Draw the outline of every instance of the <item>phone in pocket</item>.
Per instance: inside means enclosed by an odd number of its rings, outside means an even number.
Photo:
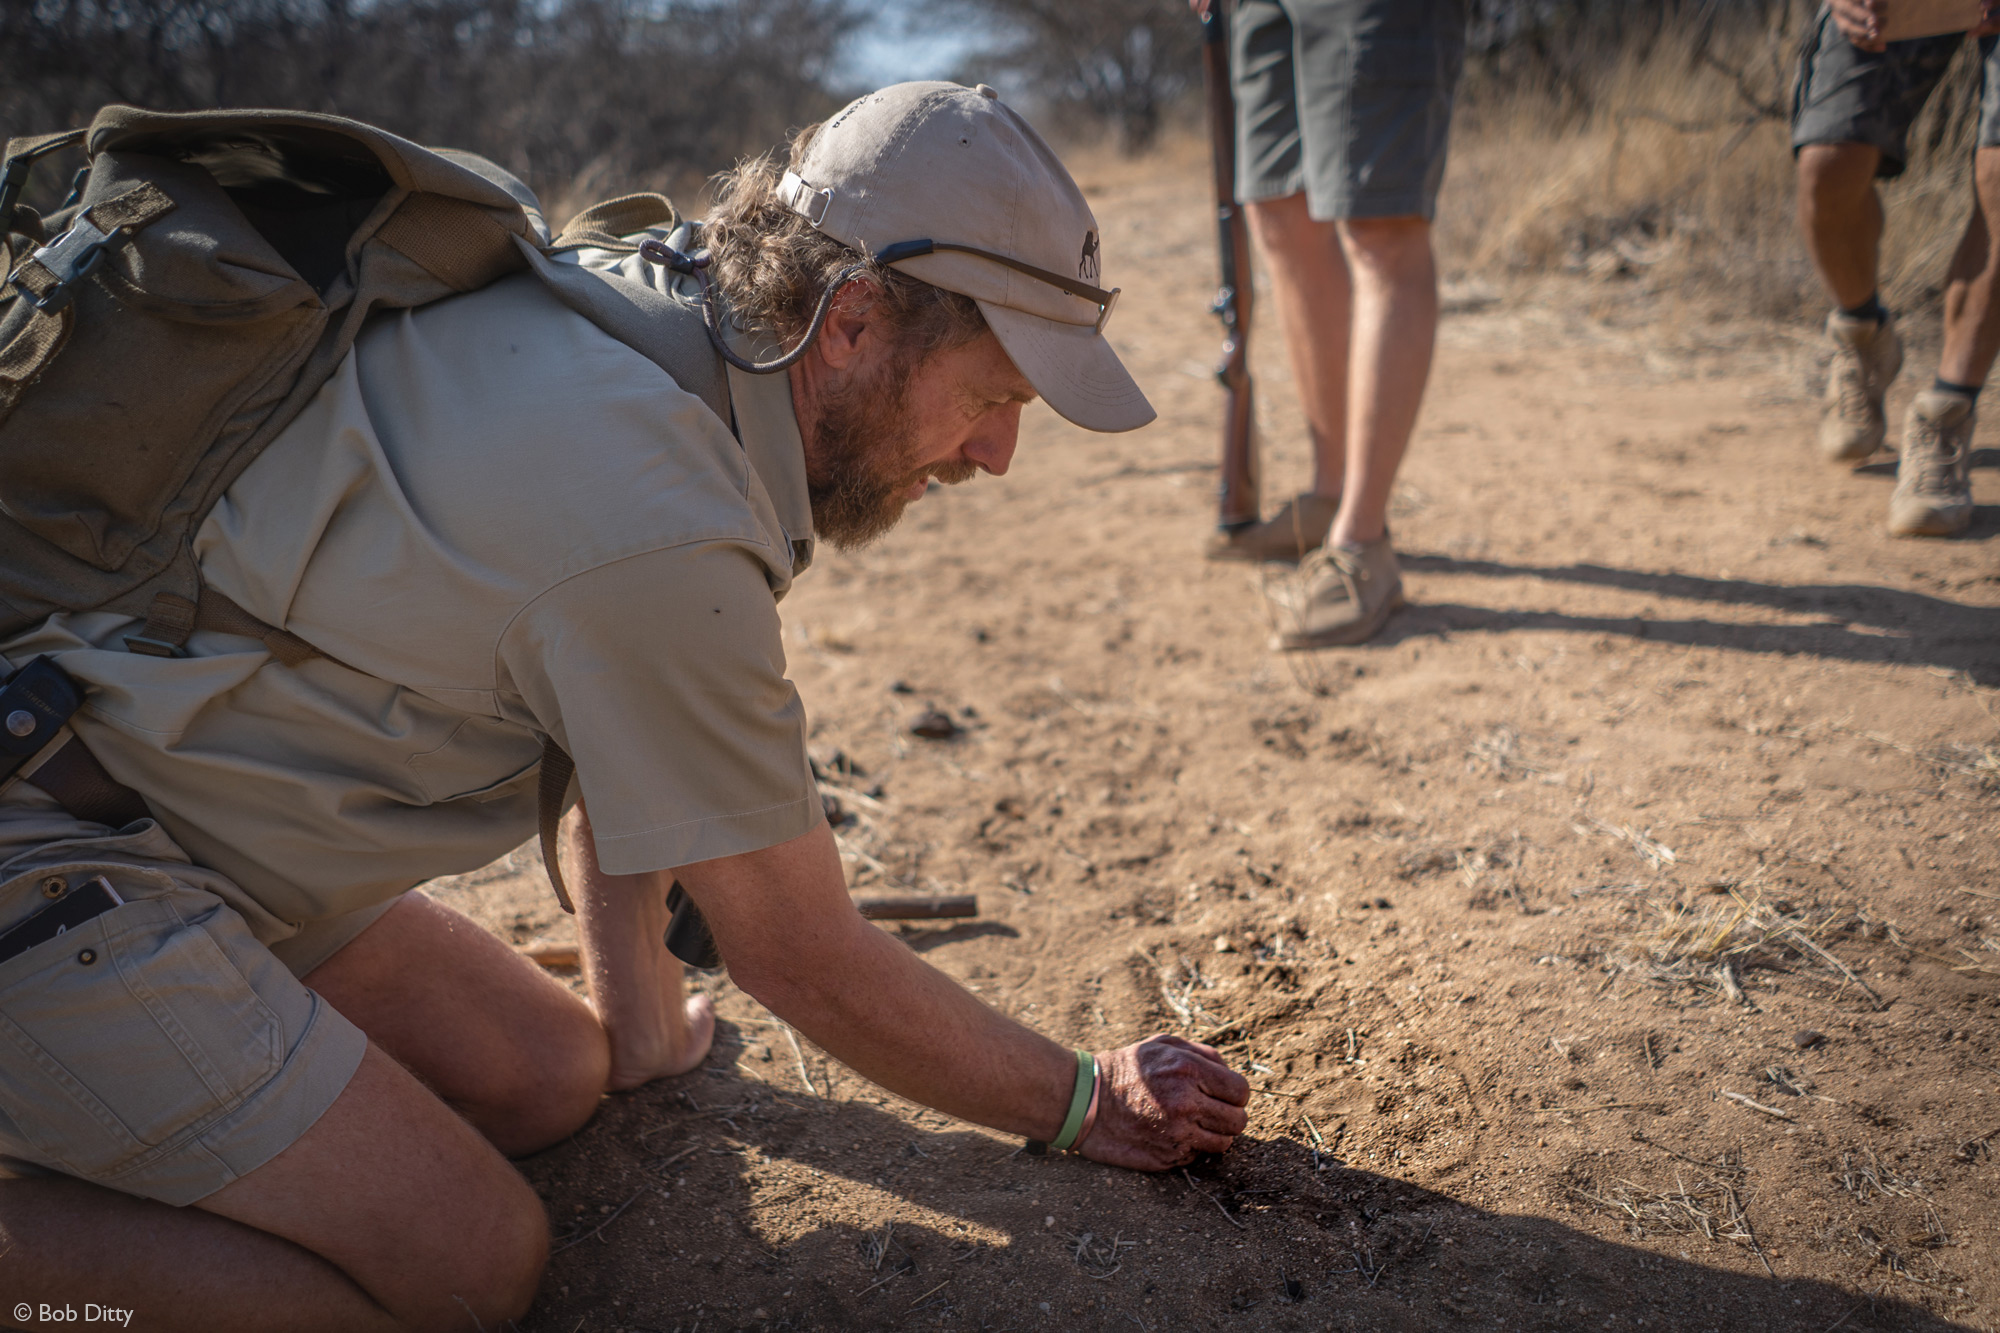
[[[104,876],[98,875],[64,894],[0,935],[0,963],[63,934],[125,902]]]

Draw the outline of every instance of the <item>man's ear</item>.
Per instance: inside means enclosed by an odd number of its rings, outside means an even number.
[[[820,358],[832,369],[845,370],[869,353],[869,344],[881,341],[881,331],[873,310],[879,295],[874,282],[858,277],[847,281],[836,295],[816,345]]]

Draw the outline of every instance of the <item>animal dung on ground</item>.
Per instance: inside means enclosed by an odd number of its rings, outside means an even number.
[[[925,711],[910,726],[910,733],[924,739],[946,741],[955,739],[964,734],[964,729],[947,714],[932,707]]]

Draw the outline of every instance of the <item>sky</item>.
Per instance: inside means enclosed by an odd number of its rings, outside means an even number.
[[[851,40],[839,67],[839,75],[855,85],[875,87],[906,80],[946,78],[956,72],[963,58],[979,45],[984,35],[975,28],[932,26],[918,21],[915,16],[921,0],[875,0],[872,20]]]

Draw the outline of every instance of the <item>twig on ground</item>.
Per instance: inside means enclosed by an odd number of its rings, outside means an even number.
[[[1246,1229],[1244,1224],[1230,1213],[1220,1200],[1200,1189],[1195,1185],[1188,1170],[1184,1167],[1182,1172],[1190,1190],[1207,1199],[1216,1206],[1218,1210],[1230,1224],[1240,1230]]]
[[[916,1299],[908,1308],[913,1311],[926,1300],[948,1285],[951,1279],[940,1283]]]
[[[654,1187],[649,1184],[641,1187],[589,1232],[571,1237],[552,1247],[549,1254],[559,1253],[583,1241],[598,1237],[615,1221],[642,1195]]]
[[[1617,1102],[1585,1107],[1549,1107],[1532,1109],[1529,1114],[1582,1114],[1615,1109],[1631,1109],[1658,1108],[1664,1105],[1663,1101],[1652,1100],[1648,1101]]]
[[[798,1070],[808,1092],[816,1096],[822,1095],[814,1084],[807,1070],[801,1046],[793,1029],[788,1025],[783,1025],[786,1037],[794,1052]]]
[[[1729,1203],[1735,1215],[1735,1221],[1741,1228],[1745,1237],[1769,1275],[1775,1279],[1775,1271],[1762,1250],[1746,1212],[1742,1207],[1733,1184],[1725,1187],[1728,1192]]]
[[[1760,1103],[1745,1095],[1736,1092],[1724,1090],[1723,1094],[1726,1098],[1736,1101],[1753,1109],[1779,1119],[1788,1121],[1794,1118],[1789,1112]]]

